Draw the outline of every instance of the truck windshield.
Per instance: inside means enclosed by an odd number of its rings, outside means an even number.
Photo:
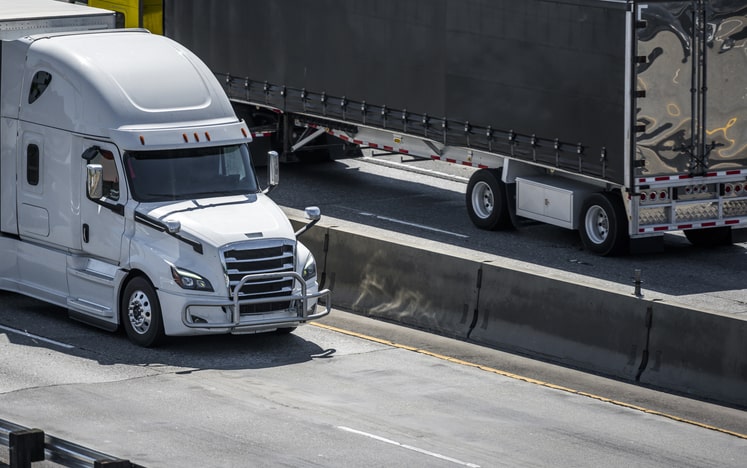
[[[232,145],[230,146],[152,151],[131,151],[125,153],[125,165],[130,188],[135,200],[143,202],[155,202],[258,193],[258,184],[252,167],[248,148],[244,145]]]

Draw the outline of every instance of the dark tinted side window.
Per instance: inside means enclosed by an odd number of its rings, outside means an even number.
[[[26,175],[28,184],[34,186],[38,185],[39,181],[40,163],[40,154],[38,146],[34,144],[29,144],[27,149]]]
[[[47,88],[52,78],[51,74],[47,72],[43,71],[39,71],[33,77],[29,93],[28,102],[30,104],[36,101],[44,92]]]

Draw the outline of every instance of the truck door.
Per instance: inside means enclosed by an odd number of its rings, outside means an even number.
[[[68,257],[67,277],[69,290],[68,307],[70,315],[84,321],[91,322],[105,328],[116,329],[116,280],[119,268],[125,223],[124,216],[125,187],[117,148],[112,145],[96,141],[84,140],[83,159],[78,179],[80,185],[79,226],[80,251]],[[91,198],[87,189],[88,165],[102,168],[103,189],[101,194]]]
[[[125,185],[120,164],[121,159],[118,150],[114,145],[93,141],[86,141],[84,156],[86,160],[82,165],[81,184],[81,236],[83,252],[96,259],[114,266],[119,265],[125,224],[124,217]],[[89,164],[100,165],[103,170],[103,192],[100,198],[92,199],[86,190],[87,168]]]
[[[647,177],[679,175],[702,175],[711,170],[741,169],[747,165],[747,35],[747,4],[742,0],[711,0],[659,1],[637,2],[634,14],[633,57],[635,81],[633,98],[635,112],[634,177]]]

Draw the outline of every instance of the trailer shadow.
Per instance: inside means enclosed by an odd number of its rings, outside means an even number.
[[[470,223],[465,204],[465,184],[377,166],[360,158],[316,164],[285,164],[281,171],[281,184],[270,196],[281,206],[299,209],[312,204],[320,207],[323,215],[361,225],[374,227],[494,255],[540,267],[556,269],[590,278],[616,283],[618,287],[634,289],[633,279],[636,271],[640,269],[644,294],[676,296],[691,301],[696,295],[711,294],[710,298],[704,298],[704,306],[725,312],[733,312],[731,303],[735,303],[747,312],[743,276],[747,254],[747,243],[743,242],[716,248],[701,248],[691,245],[681,233],[665,234],[663,251],[619,257],[600,257],[584,250],[577,232],[523,219],[517,230],[489,232],[478,229]]]

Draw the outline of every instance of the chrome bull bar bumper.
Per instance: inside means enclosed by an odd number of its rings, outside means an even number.
[[[225,300],[191,301],[183,307],[181,320],[183,324],[188,328],[217,329],[227,328],[234,332],[260,330],[317,320],[329,314],[331,310],[331,291],[327,288],[314,293],[308,293],[306,283],[301,275],[296,272],[272,272],[268,273],[252,274],[244,276],[234,289],[231,298]],[[240,299],[239,295],[242,288],[249,281],[279,278],[292,278],[294,282],[293,291],[296,283],[300,284],[300,293],[273,297],[250,299]],[[296,307],[296,315],[284,317],[261,317],[260,314],[252,319],[241,320],[241,306],[277,302],[286,301],[292,304],[300,302],[301,307]],[[231,316],[227,317],[225,322],[196,322],[191,318],[190,307],[231,308]],[[324,299],[324,309],[320,312],[308,314],[309,302],[316,299]]]

